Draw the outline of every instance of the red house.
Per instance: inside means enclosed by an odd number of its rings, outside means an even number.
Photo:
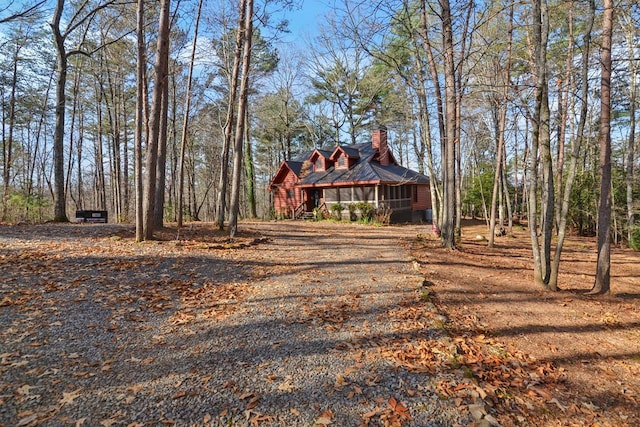
[[[383,125],[372,132],[372,142],[350,145],[340,145],[331,150],[317,149],[295,160],[282,162],[277,172],[269,184],[269,189],[274,195],[274,207],[276,214],[294,218],[302,217],[305,212],[311,212],[316,208],[325,207],[330,210],[332,205],[339,203],[346,209],[351,204],[367,202],[374,208],[386,208],[391,210],[391,222],[415,222],[430,218],[431,202],[428,177],[399,165],[387,144],[387,130]]]

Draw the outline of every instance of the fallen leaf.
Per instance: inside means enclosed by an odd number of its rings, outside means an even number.
[[[288,392],[292,392],[294,388],[294,386],[292,382],[291,377],[287,377],[277,388],[278,390]]]
[[[241,401],[249,398],[251,397],[255,397],[255,393],[251,392],[247,392],[243,394],[239,397]]]
[[[27,385],[26,384],[16,389],[16,393],[19,395],[24,396],[29,396],[30,394],[30,390],[36,387],[29,385]]]
[[[259,396],[255,395],[248,403],[247,401],[246,408],[248,410],[250,410],[258,406],[259,398]]]
[[[23,418],[18,421],[17,427],[22,427],[27,426],[32,423],[38,419],[38,414],[32,414],[28,416]]]
[[[333,423],[332,418],[333,418],[333,414],[331,410],[327,408],[318,418],[314,423],[314,426],[325,426],[329,425]]]
[[[59,400],[59,404],[62,405],[69,404],[73,403],[74,400],[80,396],[81,392],[82,389],[78,389],[74,391],[69,393],[63,392],[63,398]]]
[[[559,402],[557,398],[554,398],[547,402],[550,403],[554,403],[562,412],[566,411],[567,407],[563,405]]]

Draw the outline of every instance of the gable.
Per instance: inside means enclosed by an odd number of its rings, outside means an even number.
[[[334,164],[328,158],[325,151],[324,152],[316,148],[308,159],[308,160],[313,166],[313,172],[320,172],[324,171],[332,166]]]
[[[335,169],[349,169],[355,165],[359,161],[360,157],[358,150],[354,148],[343,146],[337,146],[331,155],[330,159],[335,165]]]
[[[282,184],[286,182],[295,184],[299,181],[300,173],[302,169],[302,162],[297,162],[293,161],[287,162],[288,161],[283,161],[280,166],[274,177],[269,184],[268,189],[271,190],[275,187]]]

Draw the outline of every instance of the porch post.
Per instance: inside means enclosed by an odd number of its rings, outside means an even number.
[[[375,207],[378,208],[379,206],[379,187],[378,183],[375,187]]]

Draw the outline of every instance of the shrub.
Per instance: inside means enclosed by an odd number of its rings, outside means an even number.
[[[352,203],[348,205],[348,209],[349,213],[350,221],[356,221],[357,219],[357,204]]]
[[[317,207],[313,209],[313,220],[316,221],[320,221],[326,219],[325,214],[326,211],[325,211],[318,207]]]
[[[344,210],[344,206],[339,203],[336,203],[331,206],[331,211],[336,219],[339,220],[343,219],[342,218],[342,211]]]
[[[9,195],[6,204],[8,213],[7,218],[11,221],[17,221],[40,222],[44,219],[45,211],[49,211],[50,203],[44,196],[36,194],[29,194],[21,192],[14,192]]]
[[[360,213],[360,219],[364,222],[369,222],[373,219],[374,213],[374,209],[372,205],[370,203],[366,202],[359,202],[355,205]]]
[[[629,247],[636,251],[640,251],[640,227],[637,227],[631,231],[631,238],[629,242]]]
[[[375,221],[380,224],[384,225],[388,225],[389,224],[391,219],[392,211],[390,208],[382,206],[377,209],[375,213]]]

